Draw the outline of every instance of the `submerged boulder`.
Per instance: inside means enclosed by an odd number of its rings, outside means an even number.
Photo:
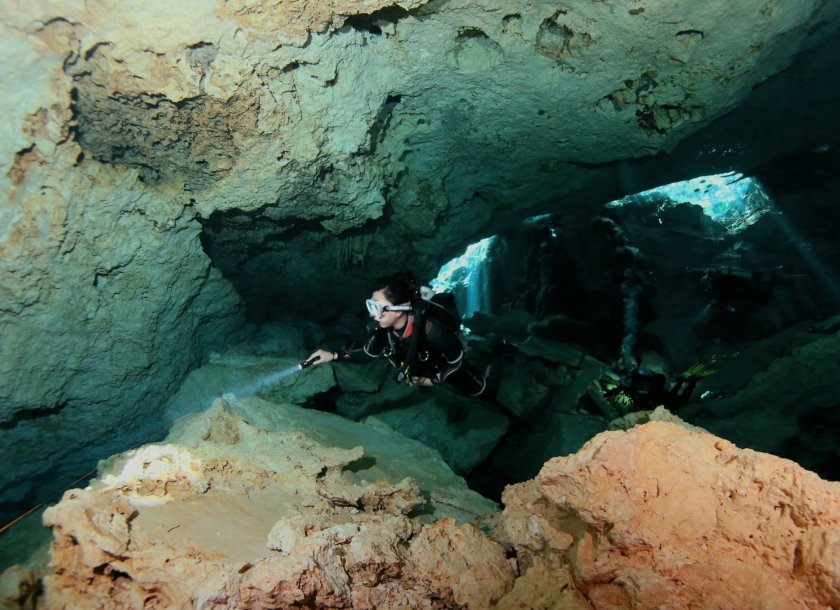
[[[45,512],[44,522],[53,529],[52,564],[55,572],[45,578],[45,607],[133,608],[137,607],[266,608],[306,606],[322,608],[439,607],[488,607],[512,585],[514,574],[502,548],[465,522],[497,507],[466,488],[433,451],[386,429],[356,424],[328,414],[276,405],[253,398],[240,402],[217,401],[209,411],[181,420],[164,443],[145,446],[103,462],[99,476],[88,488],[69,490],[59,504]],[[441,544],[449,550],[442,561]]]
[[[840,483],[827,482],[787,460],[744,449],[657,410],[654,421],[627,430],[600,433],[575,454],[549,460],[536,478],[506,488],[501,518],[492,504],[466,489],[433,452],[382,427],[346,422],[332,415],[289,408],[253,399],[232,403],[218,402],[207,412],[181,421],[166,441],[117,456],[102,465],[100,475],[88,488],[72,490],[44,518],[53,531],[52,566],[39,607],[353,608],[596,609],[667,607],[747,607],[830,608],[840,606]],[[1,589],[6,598],[32,603],[39,586],[30,572],[17,568],[6,572]]]
[[[598,435],[576,454],[548,461],[536,479],[506,489],[504,527],[519,560],[522,582],[498,607],[513,608],[509,601],[514,598],[532,608],[550,608],[573,595],[588,608],[713,607],[772,607],[799,608],[836,607],[840,602],[840,483],[827,482],[787,460],[737,447],[708,433],[673,423],[651,422],[624,432],[606,432]]]

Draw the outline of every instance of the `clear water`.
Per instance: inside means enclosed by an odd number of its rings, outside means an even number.
[[[296,365],[280,371],[274,371],[256,379],[246,384],[237,387],[223,393],[223,395],[231,394],[235,396],[248,396],[256,394],[261,389],[272,386],[281,380],[294,374],[301,371],[301,365]]]

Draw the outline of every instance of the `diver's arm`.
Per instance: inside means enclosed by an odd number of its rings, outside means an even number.
[[[315,366],[334,361],[338,358],[338,353],[329,351],[322,349],[318,349],[309,356],[304,362]]]
[[[377,358],[382,354],[384,345],[387,340],[384,329],[376,328],[372,333],[365,345],[361,348],[353,350],[331,351],[320,349],[313,353],[307,360],[311,360],[316,357],[319,358],[311,363],[317,365],[335,361],[339,362],[354,363],[359,364],[371,362]]]
[[[337,352],[337,361],[342,362],[359,364],[368,363],[376,359],[381,354],[381,350],[377,353],[372,353],[368,351],[368,345],[360,349],[341,351]]]

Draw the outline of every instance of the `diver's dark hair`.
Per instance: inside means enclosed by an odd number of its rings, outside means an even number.
[[[390,302],[395,305],[412,301],[416,294],[419,288],[419,283],[415,274],[409,271],[402,271],[378,279],[374,282],[373,291],[382,290]]]

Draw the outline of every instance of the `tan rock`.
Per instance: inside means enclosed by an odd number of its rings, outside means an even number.
[[[37,573],[21,565],[14,565],[4,570],[0,579],[0,608],[15,608],[21,610],[35,610],[37,597],[40,591],[40,580]]]
[[[489,608],[512,586],[514,575],[512,567],[506,559],[502,548],[470,525],[457,526],[452,519],[443,519],[437,523],[426,527],[411,545],[411,557],[418,577],[429,583],[429,589],[444,599],[451,598],[457,607],[480,608]]]
[[[641,608],[834,608],[840,603],[840,484],[826,482],[789,461],[737,447],[706,432],[659,420],[625,431],[601,433],[574,455],[550,460],[536,479],[506,488],[501,540],[515,556],[473,526],[445,518],[425,526],[407,514],[418,506],[420,491],[415,482],[357,484],[340,469],[362,453],[326,447],[301,434],[261,432],[219,405],[187,425],[156,456],[163,464],[149,464],[152,454],[147,447],[108,462],[109,473],[84,490],[73,490],[44,516],[56,535],[52,553],[54,574],[46,578],[45,608],[76,607],[126,608],[141,607],[260,608],[285,607],[423,609],[464,608],[542,609]],[[9,591],[26,578],[7,579]]]
[[[715,436],[671,423],[652,422],[625,432],[607,432],[597,436],[574,455],[549,461],[534,482],[508,488],[505,497],[505,527],[520,557],[525,578],[532,566],[541,571],[554,562],[563,582],[569,569],[580,599],[597,608],[706,608],[711,607],[814,608],[839,606],[840,594],[840,484],[827,482],[789,461],[737,447]],[[562,531],[574,535],[574,543],[567,549],[554,549]],[[552,587],[542,582],[534,593],[538,597]]]
[[[271,432],[248,424],[229,401],[219,400],[208,412],[179,424],[164,444],[147,446],[116,456],[102,465],[103,473],[87,489],[68,491],[60,503],[45,512],[44,522],[55,531],[51,564],[54,573],[45,578],[44,608],[277,608],[300,607],[335,608],[487,608],[512,586],[514,575],[503,548],[473,527],[448,518],[426,526],[408,514],[427,503],[426,496],[447,494],[446,488],[422,487],[414,480],[364,482],[343,468],[364,455],[362,447],[347,449],[325,446],[299,431]],[[321,415],[337,425],[338,417]],[[9,579],[12,590],[20,579]]]

